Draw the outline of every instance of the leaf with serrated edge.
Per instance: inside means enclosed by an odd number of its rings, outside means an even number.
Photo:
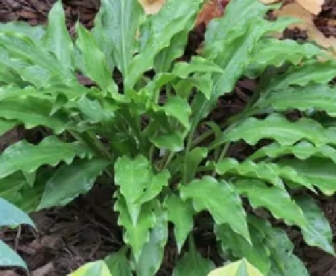
[[[305,195],[306,196],[298,196],[293,199],[302,210],[305,217],[308,222],[308,226],[304,229],[302,229],[302,233],[305,241],[311,246],[316,246],[322,249],[326,252],[330,254],[335,255],[332,241],[333,237],[332,231],[329,223],[324,214],[320,209],[313,198],[309,196]]]
[[[336,108],[334,104],[333,104],[336,100],[336,95],[334,92],[334,88],[324,85],[312,84],[300,88],[296,87],[289,87],[268,93],[261,97],[255,105],[255,107],[262,109],[272,106],[274,110],[279,111],[285,111],[293,109],[293,102],[295,102],[295,109],[302,111],[306,111],[312,109],[319,111],[323,111],[327,113],[330,117],[336,117]]]
[[[38,126],[42,126],[48,127],[52,129],[58,134],[62,132],[68,128],[74,127],[69,117],[64,113],[60,113],[50,116],[52,108],[52,102],[41,99],[33,98],[13,98],[11,99],[5,99],[0,101],[0,117],[9,120],[16,120],[23,123],[25,127],[29,129]]]
[[[78,160],[69,165],[64,165],[57,169],[50,179],[46,183],[45,189],[40,203],[37,210],[58,206],[64,206],[70,202],[79,195],[87,193],[92,187],[96,179],[102,172],[109,162],[104,160],[94,159],[92,160]]]
[[[282,166],[289,166],[296,170],[299,174],[303,175],[308,181],[312,183],[324,194],[329,196],[333,195],[336,191],[335,183],[336,175],[336,164],[327,159],[315,157],[313,157],[303,161],[292,159],[283,159],[278,161],[278,164]]]
[[[232,230],[229,226],[224,224],[220,225],[215,225],[214,231],[216,235],[217,240],[219,240],[222,247],[224,249],[229,247],[230,251],[232,251],[234,256],[238,258],[245,258],[265,275],[268,275],[270,268],[271,264],[269,258],[269,253],[267,249],[264,244],[264,236],[250,227],[250,230],[252,245],[250,244],[243,238]]]
[[[0,155],[0,178],[4,178],[14,172],[19,170],[27,172],[32,172],[43,165],[49,165],[54,166],[63,161],[67,163],[71,163],[75,157],[79,157],[83,158],[91,155],[90,151],[83,145],[77,142],[73,143],[66,143],[59,140],[54,136],[49,136],[37,145],[29,144],[24,140],[10,146]]]
[[[0,267],[20,267],[28,271],[27,265],[26,264],[22,258],[16,253],[6,244],[1,240],[0,241]]]
[[[44,42],[47,46],[55,55],[60,63],[63,67],[65,71],[71,73],[72,69],[72,59],[73,43],[69,33],[68,33],[65,22],[65,16],[61,1],[58,0],[53,6],[49,13],[48,18],[48,23],[47,27],[46,32],[43,38]]]
[[[282,66],[285,62],[289,62],[296,65],[302,62],[302,59],[309,59],[315,56],[324,56],[328,55],[325,51],[318,47],[314,45],[306,43],[307,44],[300,44],[293,40],[288,39],[282,40],[271,38],[264,38],[258,42],[253,52],[252,58],[249,65],[244,74],[253,77],[259,75],[270,65],[278,67]]]
[[[311,83],[320,84],[327,84],[333,79],[336,74],[336,61],[329,61],[325,62],[317,61],[311,60],[313,61],[305,62],[303,65],[293,66],[284,73],[275,78],[270,80],[270,83],[263,89],[267,91],[284,89],[292,85],[301,86],[303,87]]]
[[[117,252],[107,256],[104,260],[109,270],[112,275],[125,276],[132,276],[132,272],[127,258],[125,255],[126,251],[125,249],[122,249]]]
[[[29,216],[19,209],[19,208],[2,198],[0,198],[0,211],[1,209],[0,216],[0,227],[6,226],[13,227],[17,227],[22,224],[26,224],[31,226],[35,228],[35,225]]]
[[[299,173],[289,166],[281,166],[276,163],[260,162],[256,163],[249,160],[244,161],[240,163],[236,160],[231,158],[226,158],[219,162],[215,165],[217,173],[221,175],[230,174],[234,174],[240,176],[245,176],[258,178],[269,182],[281,188],[284,187],[282,179],[289,180],[299,184],[306,187],[314,192],[313,184],[303,175]]]
[[[155,224],[156,218],[153,212],[153,203],[149,202],[142,205],[139,209],[137,215],[137,220],[134,222],[131,217],[129,211],[125,198],[119,193],[116,194],[117,199],[114,206],[114,210],[119,213],[118,224],[125,228],[125,232],[123,236],[125,243],[130,245],[132,249],[135,260],[138,262],[144,245],[148,242],[150,237],[149,233],[149,229],[153,228]]]
[[[293,154],[297,159],[304,160],[314,156],[319,157],[330,158],[336,165],[336,149],[329,145],[325,145],[317,147],[310,143],[305,141],[303,141],[294,145],[286,146],[282,146],[277,143],[273,143],[267,146],[265,146],[260,149],[253,154],[247,159],[254,160],[265,157],[277,158],[278,157]]]
[[[165,205],[168,211],[168,218],[174,225],[174,232],[177,245],[178,252],[181,252],[182,247],[185,242],[187,238],[189,233],[193,230],[193,218],[194,212],[192,207],[191,202],[181,200],[177,195],[171,194],[165,201]]]
[[[229,183],[224,181],[219,182],[214,178],[209,176],[205,176],[201,179],[192,181],[186,185],[180,186],[180,193],[183,200],[189,199],[192,200],[195,211],[198,212],[205,210],[209,211],[217,224],[227,223],[234,231],[243,236],[246,240],[250,242],[250,238],[246,220],[246,214],[240,198],[234,189]]]
[[[208,274],[209,272],[215,268],[215,266],[212,261],[202,258],[202,257],[196,250],[194,243],[193,242],[189,248],[189,252],[184,253],[182,257],[178,262],[173,271],[173,272],[172,276],[183,276],[187,275],[200,276],[204,276]]]
[[[305,139],[311,142],[317,146],[323,145],[329,142],[329,139],[325,133],[325,129],[317,121],[306,118],[302,118],[295,122],[291,122],[282,115],[274,113],[264,119],[248,118],[236,127],[229,131],[218,140],[214,142],[214,145],[218,145],[222,143],[232,141],[234,142],[242,139],[251,145],[255,145],[259,140],[268,138],[273,139],[282,145],[291,145],[303,139]]]
[[[245,195],[248,199],[253,208],[265,207],[267,209],[272,213],[275,218],[284,220],[286,224],[291,225],[296,225],[303,229],[307,229],[308,224],[304,215],[301,209],[292,199],[285,189],[273,186],[268,186],[261,181],[254,179],[247,179],[245,180],[238,180],[235,184],[235,188],[240,194]]]
[[[141,253],[136,269],[138,276],[156,275],[156,274],[160,267],[164,256],[164,249],[167,242],[168,236],[168,223],[166,210],[164,210],[159,202],[155,200],[154,207],[156,219],[155,225],[151,231],[150,235],[149,240],[144,246]]]

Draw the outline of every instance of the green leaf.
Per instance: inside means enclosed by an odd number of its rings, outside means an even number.
[[[183,246],[189,234],[192,230],[194,225],[193,220],[194,211],[190,202],[181,200],[177,195],[171,194],[165,201],[165,206],[168,211],[168,220],[174,224],[174,233],[177,245],[178,252],[180,253]]]
[[[186,153],[185,158],[181,163],[183,164],[182,171],[184,178],[183,178],[185,182],[186,183],[192,180],[196,174],[197,169],[199,165],[202,161],[207,155],[208,151],[207,152],[207,148],[201,147],[197,147]]]
[[[55,55],[60,63],[63,67],[66,72],[71,73],[72,65],[72,61],[73,43],[69,33],[68,32],[65,23],[65,16],[61,1],[58,0],[53,6],[49,13],[48,18],[48,23],[47,27],[46,32],[43,38],[45,44]]]
[[[166,102],[162,107],[157,107],[154,109],[161,110],[168,116],[175,118],[187,129],[189,129],[190,125],[189,121],[189,117],[191,114],[191,109],[189,105],[187,100],[176,96],[172,97],[169,97]]]
[[[250,238],[246,220],[246,214],[241,201],[238,195],[234,189],[229,183],[224,181],[219,182],[214,178],[209,176],[205,176],[201,179],[192,181],[188,184],[184,186],[180,186],[181,197],[183,200],[190,199],[192,200],[195,211],[198,212],[205,210],[210,212],[217,224],[227,223],[234,231],[243,236],[246,240],[250,242]]]
[[[332,241],[333,237],[332,231],[329,223],[320,209],[313,198],[308,196],[299,196],[295,198],[295,202],[299,205],[302,210],[305,217],[309,225],[304,229],[302,229],[302,233],[305,240],[310,246],[316,246],[322,249],[326,252],[330,254],[335,255],[335,251],[334,250]]]
[[[122,249],[117,252],[107,256],[104,260],[109,270],[112,275],[125,276],[132,276],[132,272],[130,266],[130,265],[125,255],[125,250]]]
[[[301,88],[295,87],[296,88],[289,87],[279,90],[268,93],[264,96],[263,95],[255,105],[255,106],[261,109],[267,108],[271,105],[275,111],[286,111],[293,108],[297,109],[301,111],[305,111],[313,109],[317,111],[323,111],[327,113],[330,117],[336,117],[336,109],[333,104],[336,100],[336,96],[334,92],[334,88],[324,85],[311,84]],[[293,106],[293,102],[295,102],[295,106]]]
[[[69,165],[64,165],[58,168],[52,176],[47,182],[41,201],[38,207],[39,210],[56,206],[64,206],[70,202],[79,195],[87,193],[92,187],[98,175],[100,175],[109,162],[103,160],[96,159],[92,160],[78,160]]]
[[[156,221],[155,225],[151,231],[150,235],[149,240],[144,246],[141,253],[136,269],[138,276],[155,276],[161,265],[164,255],[164,249],[167,242],[168,236],[168,228],[167,213],[158,203],[155,209],[156,215]]]
[[[318,146],[318,147],[306,141],[302,141],[294,145],[286,146],[279,145],[278,143],[273,143],[267,146],[263,147],[250,156],[249,159],[253,160],[265,157],[277,158],[281,156],[292,155],[301,160],[304,160],[314,156],[319,157],[329,158],[331,160],[336,164],[336,151],[333,147],[328,145]]]
[[[92,275],[99,276],[112,276],[114,275],[110,274],[109,270],[104,261],[97,261],[93,262],[89,262],[79,268],[75,271],[68,275],[69,276],[88,276]]]
[[[312,61],[304,63],[303,65],[293,66],[283,74],[282,74],[271,80],[267,86],[264,89],[269,91],[274,90],[278,90],[286,88],[292,85],[301,86],[303,87],[309,84],[326,84],[330,82],[334,77],[336,73],[336,67],[335,61],[328,61],[324,62],[312,60]]]
[[[244,140],[250,145],[254,145],[262,139],[273,139],[280,144],[285,146],[294,144],[302,139],[308,140],[317,146],[323,145],[329,142],[329,139],[325,133],[325,129],[317,122],[311,119],[303,118],[295,122],[290,122],[284,116],[274,113],[264,119],[248,118],[236,127],[229,131],[218,140],[214,142],[214,147],[224,142]]]
[[[13,22],[1,23],[0,24],[0,30],[3,31],[18,33],[21,33],[29,37],[34,40],[38,41],[42,38],[45,33],[45,26],[41,25],[33,26],[27,22],[19,21],[11,21]]]
[[[336,191],[335,182],[334,182],[336,175],[336,167],[335,163],[331,162],[327,159],[319,158],[315,157],[303,161],[292,159],[283,159],[277,162],[280,166],[290,166],[294,169],[300,174],[304,176],[307,180],[315,185],[320,191],[329,196],[333,195]]]
[[[14,121],[10,121],[2,119],[0,119],[0,135],[3,135],[4,134],[15,127],[18,124]]]
[[[311,59],[315,56],[331,56],[320,48],[312,44],[307,43],[301,44],[293,40],[288,39],[282,40],[271,38],[264,38],[258,42],[254,50],[248,69],[246,74],[249,76],[256,77],[263,73],[266,68],[271,65],[278,67],[282,66],[285,62],[289,62],[296,65],[301,63],[303,59]]]
[[[48,101],[40,99],[28,98],[13,98],[11,99],[5,99],[0,101],[0,117],[9,120],[16,120],[21,122],[29,129],[38,126],[43,126],[48,127],[54,130],[57,134],[63,132],[66,128],[71,127],[71,119],[64,113],[59,113],[49,116],[52,109],[52,103]]]
[[[173,152],[177,152],[182,151],[184,147],[183,134],[179,133],[180,132],[176,132],[174,133],[170,133],[160,134],[154,137],[150,137],[150,141],[157,147],[161,149],[165,149]]]
[[[235,188],[240,194],[245,195],[248,199],[252,207],[255,208],[264,207],[269,210],[276,219],[283,219],[287,225],[292,225],[294,224],[305,230],[308,228],[308,224],[304,215],[300,207],[293,201],[291,197],[285,189],[274,186],[268,186],[264,183],[258,180],[254,179],[247,179],[245,180],[241,180],[236,182]]]
[[[35,225],[29,216],[22,211],[14,205],[10,203],[6,200],[2,198],[0,198],[0,227],[7,226],[13,227],[17,227],[22,224],[26,224],[31,226],[35,229]]]
[[[98,84],[97,85],[102,89],[111,92],[116,92],[117,90],[116,85],[112,78],[112,73],[109,69],[106,62],[106,58],[103,52],[99,48],[94,38],[91,33],[78,23],[76,25],[76,29],[78,36],[76,43],[77,46],[81,52],[83,59],[83,64],[82,68],[80,68],[83,72],[85,74]]]
[[[282,179],[289,180],[299,184],[306,187],[314,192],[313,184],[307,180],[304,176],[291,167],[289,166],[281,166],[275,163],[261,162],[255,163],[251,161],[247,160],[240,163],[234,159],[230,158],[226,158],[219,162],[215,165],[217,173],[221,175],[230,175],[245,176],[264,180],[271,183],[276,186],[280,188],[284,187]]]
[[[212,271],[208,276],[224,276],[228,275],[233,276],[238,276],[242,275],[247,276],[263,276],[263,274],[256,268],[244,259],[243,260],[230,263],[224,266],[225,267],[218,268]]]
[[[270,259],[272,263],[271,270],[269,275],[282,276],[293,275],[308,276],[309,274],[303,263],[293,254],[294,246],[283,230],[277,228],[273,228],[268,221],[263,219],[259,219],[253,216],[249,216],[248,219],[249,224],[254,226],[255,231],[261,232],[265,236],[264,243],[270,253]]]
[[[43,165],[47,165],[56,166],[59,162],[63,161],[70,164],[76,156],[83,158],[91,155],[87,148],[78,142],[72,143],[64,143],[54,136],[49,136],[43,140],[40,144],[36,145],[30,144],[25,141],[24,140],[10,146],[0,155],[0,178],[3,178],[11,174],[16,171],[33,172]]]
[[[189,251],[189,252],[184,253],[182,257],[178,262],[175,268],[174,268],[172,276],[183,276],[187,275],[200,276],[204,276],[208,274],[209,272],[215,268],[215,266],[212,261],[202,258],[202,257],[196,250],[194,243],[192,242],[192,246],[190,246]]]
[[[111,52],[113,59],[119,70],[120,70],[124,77],[128,76],[129,65],[137,48],[136,34],[139,27],[139,24],[143,14],[142,8],[138,1],[130,0],[119,1],[117,0],[103,0],[102,3],[101,11],[104,27],[101,32],[105,35],[105,37],[111,40]]]
[[[152,202],[146,203],[136,209],[134,207],[130,210],[124,197],[120,193],[116,193],[117,200],[114,206],[114,210],[119,213],[118,224],[125,228],[123,239],[125,243],[131,246],[135,260],[138,262],[142,251],[145,244],[149,241],[150,235],[149,230],[155,226],[156,218],[155,214],[153,211],[154,204]],[[133,221],[135,211],[137,220],[135,222]]]
[[[5,266],[8,267],[20,267],[28,271],[28,268],[26,264],[22,258],[16,253],[7,245],[2,241],[0,239],[0,268]]]
[[[220,242],[221,246],[224,250],[229,248],[233,255],[237,258],[245,258],[265,275],[268,275],[271,265],[269,258],[269,254],[268,249],[265,247],[263,239],[265,237],[250,227],[250,231],[252,244],[250,244],[243,238],[226,225],[222,224],[223,225],[216,225],[214,230],[217,238]]]
[[[128,74],[125,80],[126,87],[132,88],[144,72],[154,67],[155,56],[161,51],[169,45],[174,36],[178,34],[187,27],[192,28],[189,23],[194,21],[199,10],[202,0],[186,0],[182,3],[178,0],[172,0],[166,2],[159,12],[147,18],[147,19],[140,29],[140,47],[139,52],[132,60],[130,64]]]

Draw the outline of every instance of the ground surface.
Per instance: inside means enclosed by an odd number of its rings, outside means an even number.
[[[63,276],[88,261],[102,258],[108,253],[118,250],[122,244],[121,231],[117,224],[117,217],[111,210],[112,203],[110,196],[111,192],[97,185],[88,195],[79,198],[69,206],[41,212],[31,215],[39,228],[38,236],[23,228],[19,232],[4,231],[0,233],[0,238],[15,248],[25,259],[33,276]],[[46,23],[47,14],[51,7],[53,0],[0,0],[0,21],[5,22],[17,20],[27,21],[33,25]],[[336,260],[317,249],[305,246],[299,233],[294,230],[290,229],[289,234],[296,246],[296,252],[305,262],[313,276],[336,276]],[[249,80],[241,80],[232,94],[219,101],[218,107],[211,116],[214,120],[228,116],[243,110],[246,100],[254,89],[254,82]],[[93,25],[93,19],[99,7],[99,0],[65,0],[66,15],[70,32],[73,32],[73,25],[78,19],[89,28]],[[332,1],[328,1],[321,16],[316,20],[319,28],[329,35],[335,35],[335,27],[326,23],[336,18],[336,7],[332,8]],[[211,235],[200,234],[196,233],[196,242],[201,253],[217,262],[219,258],[210,250],[215,241]],[[170,241],[167,247],[163,265],[158,275],[170,275],[176,260],[174,242]],[[336,237],[336,201],[334,197],[330,199],[321,201],[321,205],[330,221]],[[8,145],[17,141],[23,134],[18,130],[0,138],[0,150]],[[295,39],[304,39],[304,33],[300,32],[287,32],[286,36]],[[193,44],[197,45],[202,35],[195,33],[188,48],[194,48]],[[244,157],[244,152],[248,149],[238,147],[232,150],[234,155]],[[0,271],[1,276],[19,275],[12,271]]]

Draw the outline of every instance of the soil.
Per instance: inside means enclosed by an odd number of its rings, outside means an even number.
[[[109,187],[97,185],[87,195],[81,196],[68,206],[60,208],[56,208],[31,214],[39,231],[35,233],[26,227],[22,227],[15,231],[6,229],[0,232],[0,238],[14,248],[24,259],[27,263],[32,276],[63,276],[89,261],[101,259],[109,253],[117,251],[122,245],[122,235],[121,230],[117,223],[117,214],[113,213],[112,208],[113,204]],[[32,25],[43,24],[47,23],[47,15],[54,1],[48,0],[0,0],[0,22],[8,22],[18,20],[28,22]],[[295,253],[304,261],[312,276],[336,276],[336,259],[318,249],[305,245],[299,232],[293,229],[288,229],[288,233],[295,245]],[[255,88],[257,82],[247,79],[243,79],[238,82],[233,92],[220,99],[217,107],[211,115],[212,120],[222,120],[241,111]],[[94,17],[100,5],[98,0],[63,0],[69,32],[74,33],[74,25],[78,19],[88,28],[92,28]],[[214,250],[215,240],[210,231],[195,231],[196,242],[200,253],[206,257],[210,258],[216,263],[220,264],[220,258]],[[314,21],[327,36],[336,36],[336,28],[325,22],[333,22],[336,17],[336,5],[329,0],[325,3],[322,14]],[[173,239],[170,239],[166,248],[164,263],[157,275],[164,276],[171,275],[177,259],[176,250]],[[334,235],[336,238],[336,201],[334,197],[320,199],[320,204],[332,226]],[[28,135],[34,141],[34,135],[30,136],[21,129],[16,129],[0,138],[0,150]],[[194,54],[203,39],[204,25],[192,32],[187,49],[186,55]],[[249,151],[254,150],[242,145],[238,145],[230,149],[230,153],[239,159],[243,159]],[[304,40],[306,35],[298,30],[285,32],[287,38]],[[20,275],[21,271],[8,270],[0,270],[0,275],[7,276]],[[204,218],[208,214],[199,214]],[[83,79],[83,84],[87,81]],[[196,220],[196,224],[201,223]]]

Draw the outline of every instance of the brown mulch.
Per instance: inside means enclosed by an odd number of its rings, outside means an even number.
[[[117,251],[122,246],[122,233],[117,224],[117,215],[112,210],[113,202],[109,188],[97,185],[89,194],[80,197],[68,206],[31,214],[38,228],[37,234],[26,228],[20,228],[20,232],[9,230],[0,232],[0,238],[12,246],[25,260],[33,276],[63,276],[89,261],[103,258],[109,253]],[[0,0],[0,22],[25,21],[32,25],[43,24],[47,23],[47,15],[54,1],[50,0]],[[312,276],[336,276],[336,260],[318,249],[306,246],[300,235],[293,230],[290,235],[296,247],[295,252],[306,264]],[[232,93],[219,100],[217,107],[211,116],[213,120],[222,121],[228,117],[241,111],[255,88],[256,82],[243,78]],[[92,28],[94,17],[99,8],[99,0],[63,0],[68,28],[73,34],[73,27],[78,19],[88,28]],[[322,14],[314,21],[327,36],[336,36],[336,5],[330,0],[326,0]],[[216,253],[211,250],[211,245],[215,245],[215,238],[210,234],[196,231],[196,243],[201,253],[216,262],[220,260]],[[173,239],[170,239],[166,251],[164,262],[158,275],[163,276],[171,275],[176,259],[176,251]],[[334,236],[336,236],[336,200],[332,198],[321,202],[323,208],[332,225]],[[189,46],[189,52],[194,52],[198,47],[203,36],[200,28],[191,34]],[[9,144],[17,141],[21,134],[15,131],[0,139],[0,151]],[[305,40],[305,34],[296,30],[286,32],[286,38]],[[238,158],[248,150],[243,147],[231,149]],[[8,276],[19,274],[9,271],[0,271],[0,275]]]

